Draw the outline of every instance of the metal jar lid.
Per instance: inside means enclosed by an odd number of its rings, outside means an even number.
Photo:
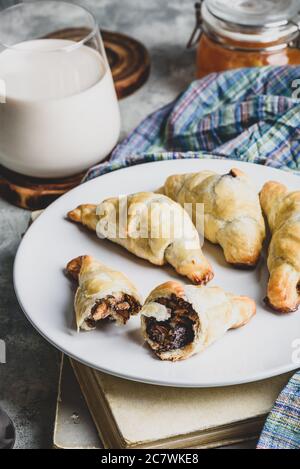
[[[206,33],[219,42],[223,42],[227,39],[241,43],[252,43],[265,45],[275,43],[277,47],[293,41],[299,36],[300,24],[300,4],[299,0],[229,0],[203,0],[196,4],[196,26],[191,39],[189,45],[195,44],[195,38],[199,39],[202,31]]]
[[[274,27],[282,25],[286,25],[289,21],[294,21],[300,9],[299,0],[229,0],[205,0],[204,3],[209,12],[217,18],[221,20],[240,25],[256,27]]]

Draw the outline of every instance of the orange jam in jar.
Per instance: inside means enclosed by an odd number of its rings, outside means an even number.
[[[190,42],[191,45],[197,34],[197,78],[202,77],[210,73],[245,67],[253,67],[271,65],[300,65],[300,59],[300,19],[299,12],[300,8],[298,0],[229,0],[204,0],[196,5],[197,24]]]

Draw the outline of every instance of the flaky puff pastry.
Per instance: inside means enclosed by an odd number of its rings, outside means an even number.
[[[192,204],[193,221],[196,225],[196,204],[204,204],[204,235],[209,241],[222,247],[227,262],[238,267],[251,267],[256,265],[260,256],[265,236],[265,225],[259,201],[259,197],[248,176],[239,169],[232,169],[228,174],[220,175],[210,171],[170,176],[166,181],[163,189],[163,193],[182,205],[187,204]]]
[[[284,313],[292,312],[298,309],[300,302],[300,191],[293,192],[289,192],[285,186],[277,182],[270,181],[265,184],[260,195],[260,199],[263,210],[267,217],[272,236],[269,248],[268,259],[268,267],[270,275],[268,286],[266,302],[275,310]]]
[[[166,196],[149,192],[130,195],[127,199],[127,210],[120,209],[120,199],[116,197],[105,200],[99,206],[93,205],[81,205],[67,215],[70,219],[83,225],[92,230],[97,232],[98,236],[106,238],[122,246],[132,253],[139,257],[147,260],[156,265],[163,265],[167,263],[173,266],[180,275],[188,277],[191,281],[198,284],[206,283],[213,278],[212,268],[202,252],[198,233],[190,218],[180,205],[176,203]],[[122,230],[119,224],[122,219]],[[124,228],[124,217],[126,223]]]
[[[157,356],[162,360],[176,361],[186,359],[194,354],[202,352],[210,345],[222,337],[228,330],[239,328],[247,324],[256,313],[256,305],[254,301],[247,297],[233,295],[218,287],[210,287],[189,285],[185,286],[177,282],[171,281],[159,286],[152,291],[146,301],[141,311],[142,332],[145,340]]]
[[[141,307],[141,299],[135,287],[123,273],[113,270],[90,256],[80,256],[70,261],[66,268],[66,272],[78,285],[75,297],[74,304],[77,328],[88,331],[94,329],[97,322],[107,318],[115,321],[119,325],[125,325],[131,315],[137,314]]]

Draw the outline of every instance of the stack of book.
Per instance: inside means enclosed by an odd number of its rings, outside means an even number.
[[[164,387],[128,381],[93,370],[73,360],[70,361],[81,389],[81,395],[75,381],[68,359],[63,357],[61,372],[54,437],[54,446],[60,448],[98,448],[102,447],[114,449],[155,448],[161,449],[194,448],[212,448],[252,440],[256,440],[263,426],[266,416],[272,407],[278,395],[289,379],[291,373],[259,382],[230,387],[206,389]]]

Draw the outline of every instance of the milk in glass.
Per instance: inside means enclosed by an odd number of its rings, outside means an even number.
[[[82,171],[106,157],[117,142],[120,129],[120,120],[119,109],[112,78],[108,65],[96,50],[69,40],[53,39],[40,39],[20,43],[0,53],[0,79],[6,96],[0,104],[0,164],[10,169],[30,176],[52,178],[68,176]]]

